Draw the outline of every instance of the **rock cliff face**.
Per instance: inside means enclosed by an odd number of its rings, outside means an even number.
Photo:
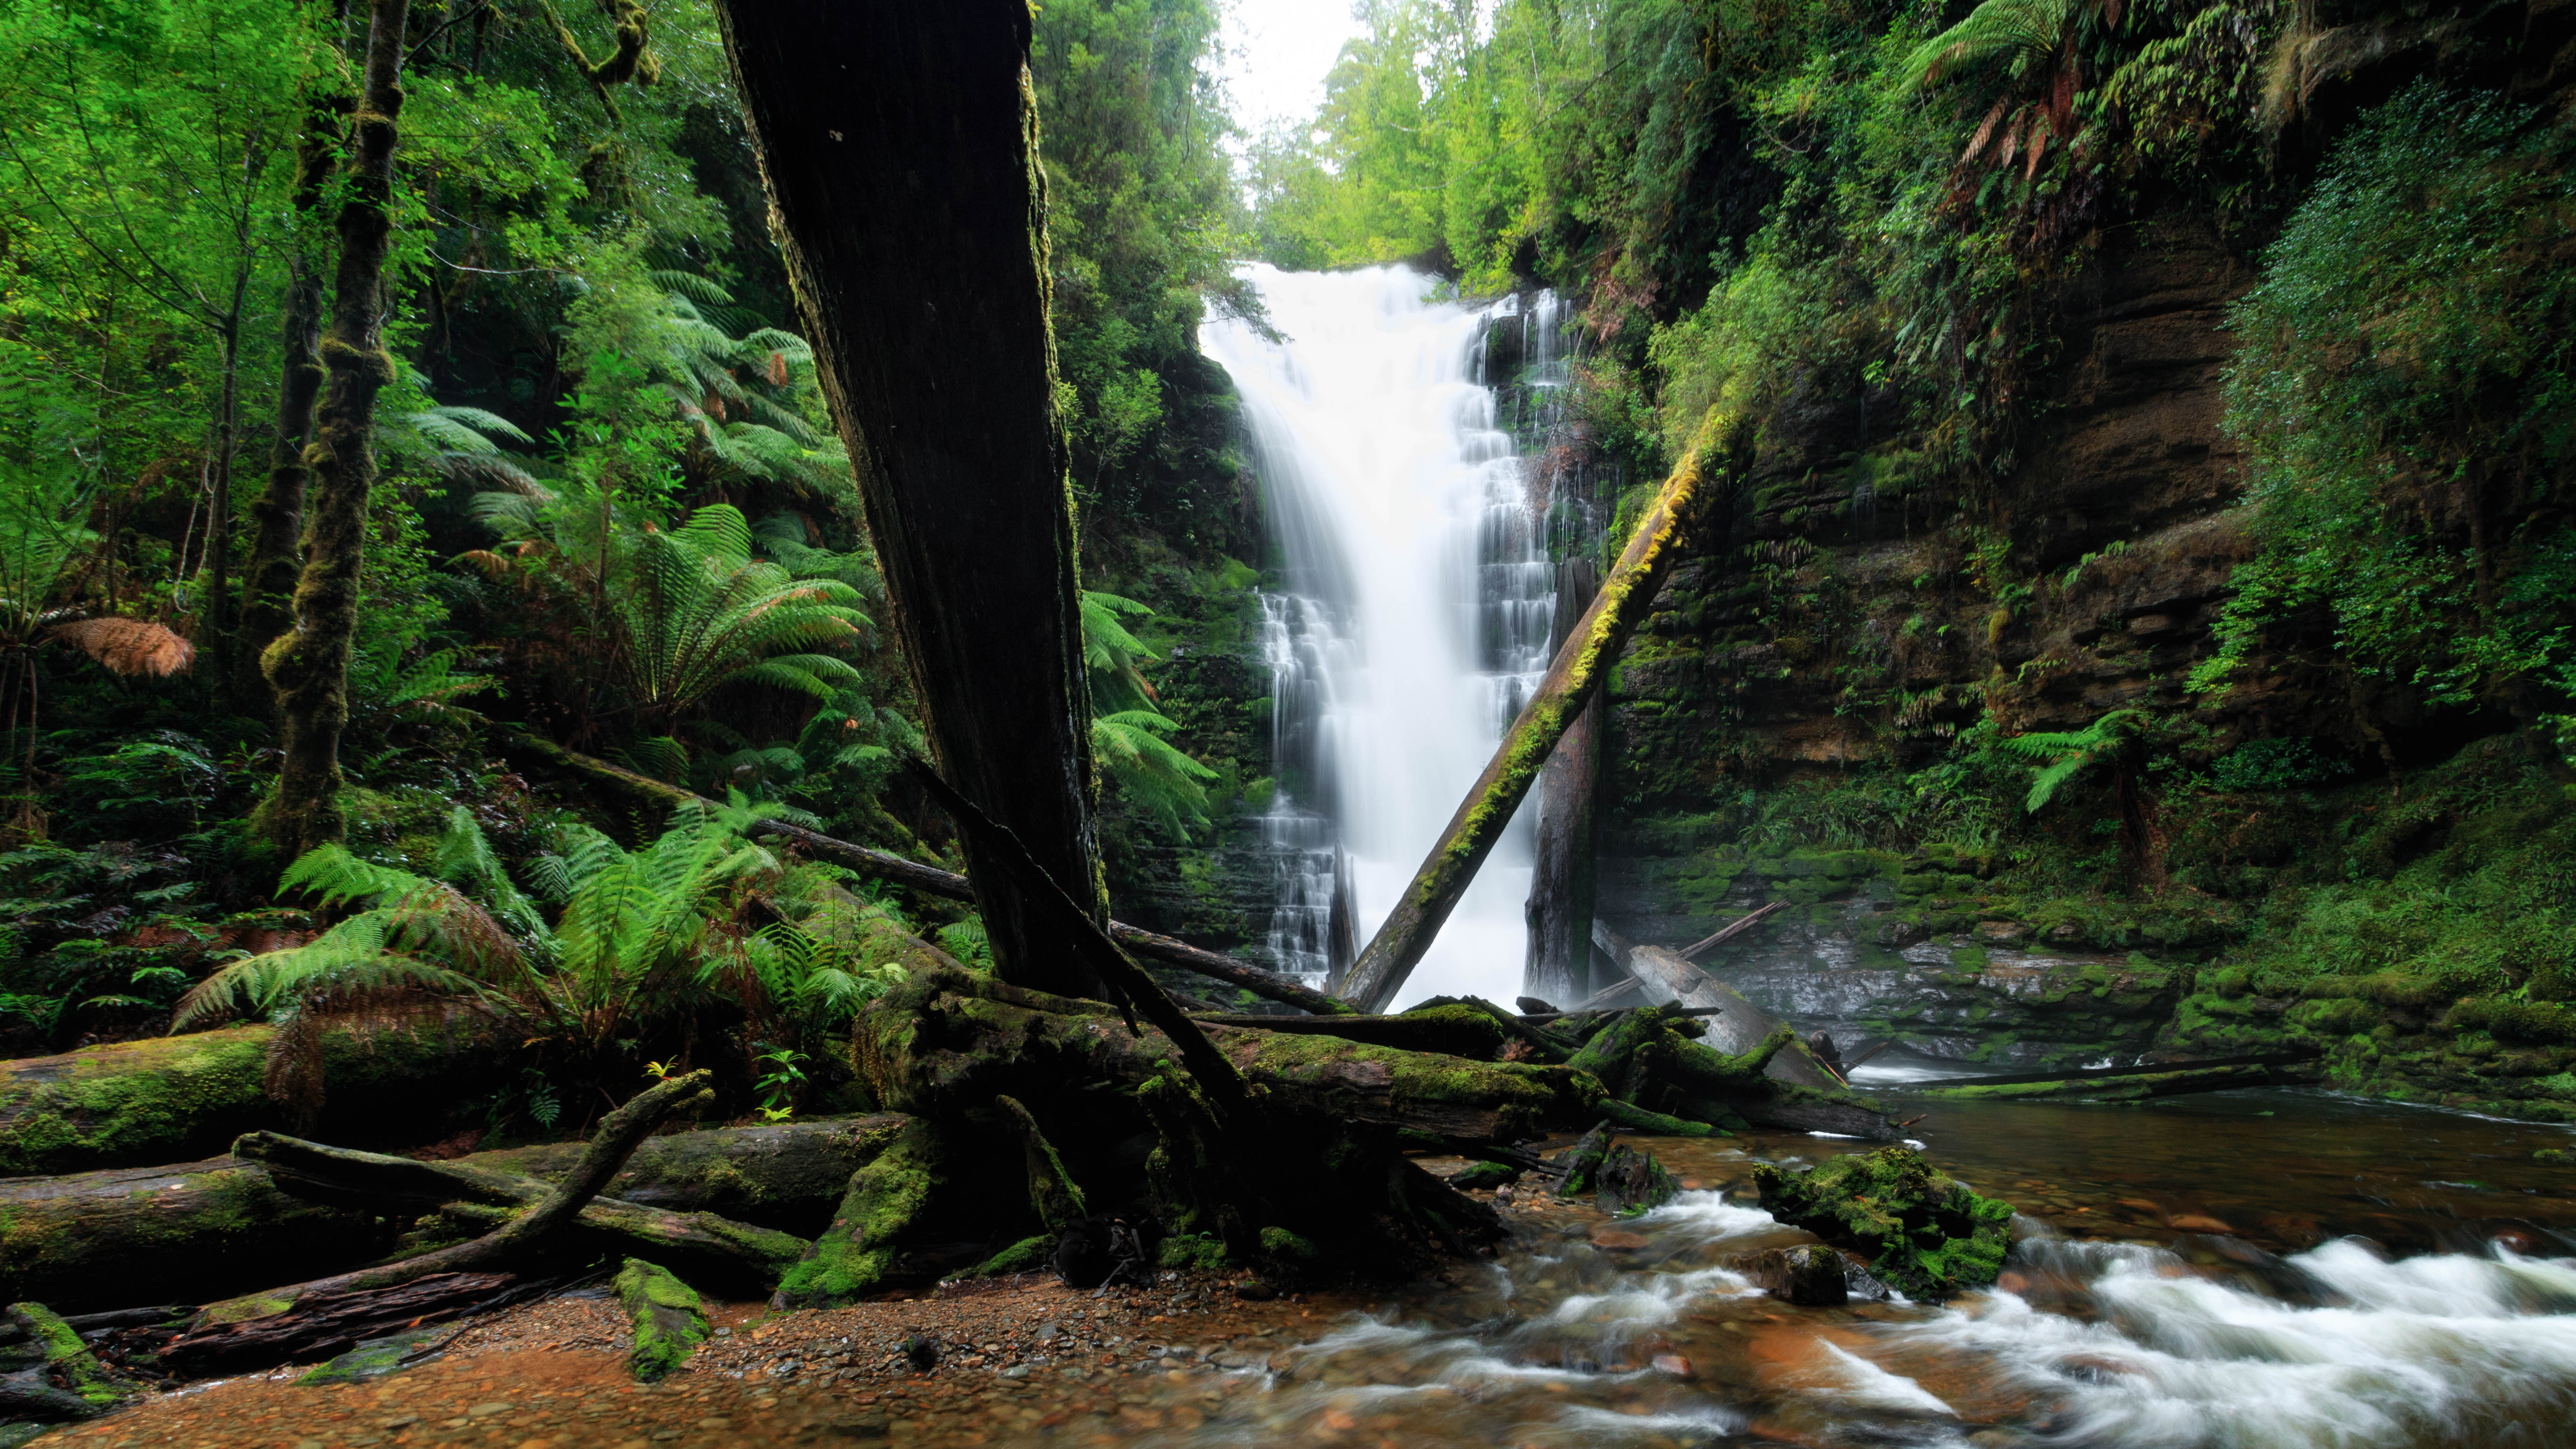
[[[2576,1015],[2561,1029],[2558,1006],[2459,1002],[2430,983],[2531,907],[2504,884],[2553,827],[2531,817],[2560,787],[2518,775],[2529,748],[2500,715],[2430,709],[2405,687],[2339,665],[2330,620],[2288,619],[2223,698],[2185,692],[2252,543],[2236,449],[2219,424],[2233,347],[2228,308],[2257,281],[2263,234],[2171,211],[2107,232],[2040,304],[2054,320],[2016,431],[1979,483],[1925,482],[1924,442],[1871,415],[1872,397],[1795,393],[1770,414],[1732,515],[1707,527],[1613,679],[1601,913],[1625,936],[1678,943],[1784,895],[1798,906],[1705,963],[1766,1008],[1844,1039],[1891,1037],[1922,1057],[2026,1066],[2257,1051],[2294,1041],[2326,1047],[2332,1081],[2377,1092],[2559,1118],[2576,1111]],[[2576,3],[2433,9],[2346,3],[2311,7],[2283,42],[2275,104],[2289,108],[2273,182],[2292,203],[2342,125],[2421,74],[2493,87],[2565,117],[2576,66]],[[1984,821],[1941,815],[1928,773],[1956,763],[1961,732],[2074,731],[2117,709],[2144,709],[2190,735],[2176,769],[2199,770],[2245,741],[2305,740],[2334,763],[2299,791],[2161,781],[2134,847],[2115,821],[2024,818],[2018,790],[1998,791]],[[2423,892],[2443,888],[2492,900],[2484,919],[2429,922]]]

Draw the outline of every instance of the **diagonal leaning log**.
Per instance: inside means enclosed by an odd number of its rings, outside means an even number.
[[[1114,920],[1107,926],[1112,939],[1136,956],[1231,984],[1255,995],[1323,1016],[1350,1011],[1345,1003],[1292,980],[1222,954]],[[884,851],[862,846],[773,818],[752,824],[750,834],[776,836],[815,857],[926,895],[965,901],[976,899],[967,877]],[[563,769],[671,806],[695,805],[714,809],[714,801],[522,731],[509,731],[509,744],[539,755]]]
[[[1632,632],[1648,613],[1662,581],[1681,551],[1686,520],[1696,512],[1724,424],[1713,410],[1591,603],[1576,623],[1532,700],[1526,705],[1388,917],[1355,962],[1339,991],[1342,998],[1366,1012],[1384,1011],[1433,941],[1566,732],[1591,699]]]

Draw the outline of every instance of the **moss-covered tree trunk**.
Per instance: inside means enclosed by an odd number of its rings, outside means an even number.
[[[1425,953],[1571,724],[1583,712],[1633,630],[1649,611],[1664,577],[1681,551],[1686,520],[1698,507],[1723,425],[1714,411],[1664,486],[1544,678],[1379,930],[1355,963],[1338,994],[1364,1011],[1384,1010]]]
[[[1603,703],[1597,696],[1585,704],[1556,746],[1542,777],[1531,889],[1528,901],[1529,949],[1524,975],[1524,992],[1552,1003],[1569,1005],[1589,995],[1590,933],[1595,897],[1595,801],[1598,793]],[[1591,559],[1569,559],[1559,567],[1550,657],[1559,652],[1599,590],[1599,568]]]
[[[1033,22],[1020,0],[961,0],[932,6],[882,0],[732,0],[717,7],[778,233],[834,419],[851,453],[907,660],[942,775],[1021,841],[1050,876],[1103,916],[1090,811],[1093,787],[1065,436],[1056,403],[1042,181],[1026,59]],[[1079,957],[1050,943],[986,848],[969,839],[966,856],[1000,975],[1019,984],[1090,996],[1098,985]]]
[[[372,434],[378,393],[393,378],[394,362],[382,344],[383,274],[391,237],[391,164],[403,94],[398,84],[409,0],[371,0],[362,94],[352,124],[354,145],[346,168],[347,193],[337,219],[339,253],[330,326],[319,350],[328,380],[318,415],[315,442],[306,453],[313,495],[304,533],[304,565],[294,593],[292,630],[267,647],[262,667],[277,697],[283,759],[278,786],[262,822],[271,839],[291,854],[343,838],[346,825],[337,798],[343,781],[336,752],[348,716],[347,675],[360,602],[365,533],[375,462]]]
[[[301,563],[299,546],[308,473],[304,454],[312,435],[314,410],[325,377],[320,355],[323,267],[314,235],[347,97],[318,87],[309,98],[305,128],[298,141],[292,204],[294,222],[282,323],[281,366],[274,437],[266,482],[252,509],[252,540],[244,571],[232,685],[239,707],[266,714],[275,702],[263,668],[265,650],[293,626],[293,598]]]

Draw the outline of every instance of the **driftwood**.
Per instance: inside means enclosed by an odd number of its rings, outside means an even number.
[[[1948,1100],[2027,1100],[2074,1097],[2118,1101],[2226,1090],[2242,1087],[2312,1082],[2317,1078],[2316,1050],[2045,1073],[2010,1074],[1926,1083],[1910,1089]]]
[[[1703,939],[1672,953],[1686,960],[1690,960],[1748,930],[1786,908],[1789,902],[1782,900],[1767,903]]]
[[[1689,1008],[1706,1008],[1713,1043],[1723,1051],[1747,1051],[1773,1033],[1780,1021],[1675,953],[1662,948],[1629,942],[1604,923],[1595,921],[1595,943],[1640,980],[1650,1000],[1678,1003]],[[1826,1070],[1802,1041],[1774,1057],[1770,1076],[1785,1082],[1818,1089],[1838,1089],[1845,1085]]]
[[[1233,985],[1266,999],[1325,1015],[1350,1012],[1349,1005],[1295,981],[1225,955],[1114,920],[1107,927],[1115,941],[1138,957]],[[774,836],[808,855],[919,893],[945,899],[974,900],[974,890],[965,876],[771,818],[754,822],[750,834]],[[670,806],[714,803],[685,790],[569,749],[532,734],[513,731],[508,737],[513,746],[539,755],[565,769]]]
[[[1681,546],[1686,519],[1697,509],[1718,423],[1714,412],[1663,488],[1545,676],[1373,939],[1366,945],[1342,984],[1341,996],[1364,1010],[1381,1010],[1390,1002],[1426,951],[1564,735],[1611,669],[1632,630],[1643,621]]]
[[[10,1226],[0,1237],[0,1301],[36,1300],[76,1312],[168,1297],[207,1303],[291,1277],[371,1261],[393,1248],[393,1231],[371,1209],[335,1207],[279,1188],[262,1162],[228,1156],[174,1165],[0,1181],[0,1211]],[[647,1138],[603,1196],[664,1213],[708,1213],[808,1239],[823,1229],[849,1177],[894,1138],[904,1119],[883,1115],[671,1133]],[[550,1183],[570,1171],[585,1148],[571,1141],[472,1154],[451,1164]]]
[[[158,1353],[161,1366],[193,1377],[242,1372],[289,1362],[328,1358],[355,1347],[361,1341],[405,1328],[455,1320],[506,1298],[522,1280],[508,1272],[448,1272],[431,1274],[381,1288],[307,1294],[296,1301],[291,1312],[205,1326],[170,1340]]]

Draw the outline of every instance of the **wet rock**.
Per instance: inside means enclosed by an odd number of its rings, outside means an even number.
[[[306,1386],[361,1382],[386,1376],[406,1366],[405,1359],[457,1333],[453,1324],[409,1330],[385,1337],[362,1341],[354,1348],[301,1375],[294,1382]]]
[[[923,1334],[913,1334],[906,1339],[902,1349],[904,1357],[915,1371],[927,1372],[936,1366],[940,1356],[940,1345],[937,1339]]]
[[[1522,1170],[1502,1163],[1481,1160],[1451,1175],[1446,1180],[1451,1187],[1464,1191],[1498,1189],[1518,1180],[1523,1174]]]
[[[2003,1264],[2014,1210],[2009,1203],[1983,1197],[1931,1166],[1914,1150],[1899,1146],[1864,1155],[1843,1156],[1806,1171],[1787,1171],[1769,1163],[1757,1165],[1752,1176],[1763,1207],[1777,1219],[1864,1256],[1877,1277],[1911,1296],[1937,1299],[1993,1283]]]
[[[1728,1265],[1772,1296],[1797,1306],[1836,1307],[1846,1304],[1849,1295],[1844,1256],[1836,1250],[1817,1244],[1767,1250],[1740,1258]]]
[[[1602,1211],[1616,1217],[1638,1215],[1669,1202],[1681,1190],[1672,1175],[1648,1153],[1623,1145],[1608,1154],[1595,1174],[1597,1190],[1596,1202]]]
[[[1593,1233],[1590,1238],[1592,1246],[1604,1252],[1626,1252],[1641,1251],[1651,1246],[1651,1240],[1641,1234],[1612,1228],[1604,1228]]]
[[[1560,1157],[1556,1164],[1564,1173],[1557,1190],[1560,1197],[1577,1197],[1593,1189],[1595,1175],[1609,1151],[1613,1125],[1606,1120],[1597,1124]]]
[[[628,1359],[631,1372],[642,1382],[655,1382],[683,1364],[698,1347],[712,1337],[699,1295],[679,1278],[657,1265],[632,1257],[626,1259],[613,1285],[632,1325],[632,1344]]]

